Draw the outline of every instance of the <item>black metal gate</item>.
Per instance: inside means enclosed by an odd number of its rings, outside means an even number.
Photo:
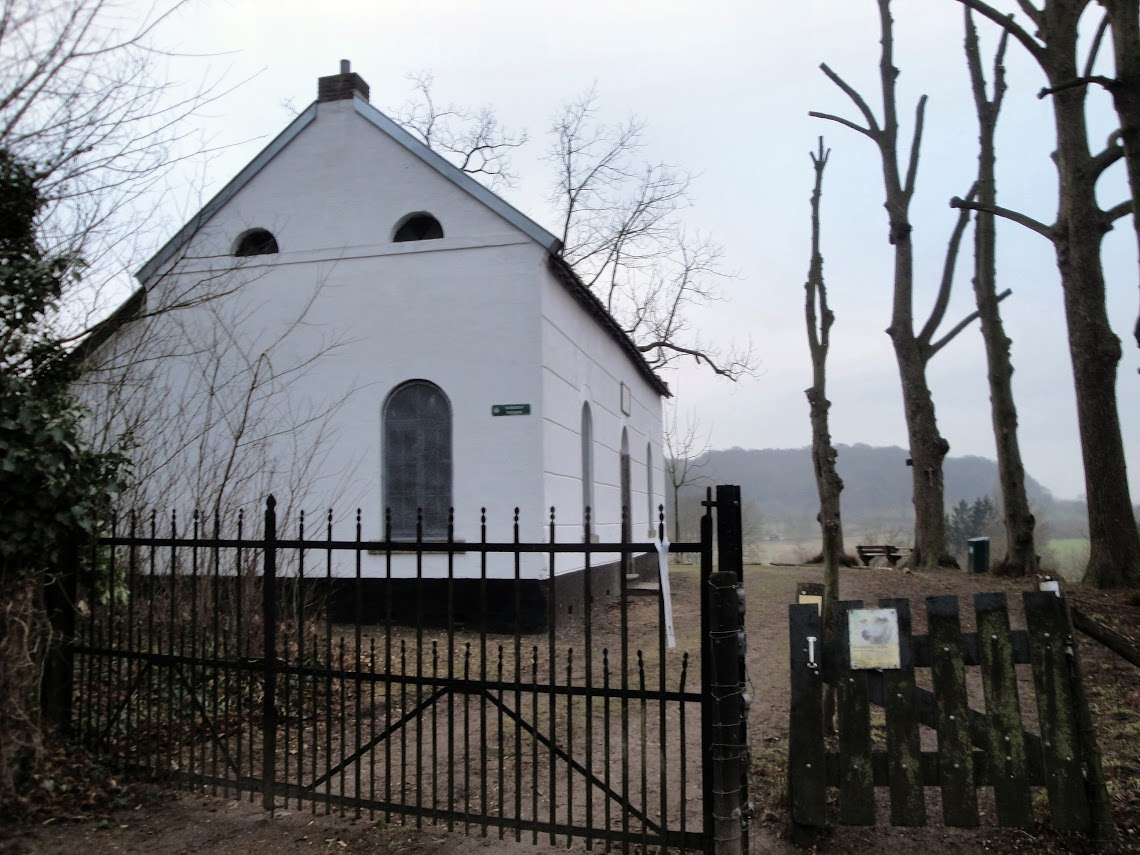
[[[734,822],[738,838],[747,799],[742,678],[736,644],[743,599],[716,601],[713,568],[713,508],[720,504],[721,568],[740,562],[739,490],[723,486],[707,501],[698,542],[666,544],[662,517],[658,542],[593,543],[587,518],[583,539],[557,543],[553,509],[544,542],[523,542],[516,509],[511,541],[488,542],[485,513],[479,541],[436,541],[363,540],[359,512],[352,539],[336,539],[331,512],[316,531],[302,516],[287,538],[270,497],[260,536],[251,536],[239,516],[234,532],[196,514],[184,531],[173,516],[163,531],[156,516],[128,515],[83,553],[77,590],[78,618],[67,656],[74,658],[71,726],[86,745],[127,769],[224,794],[260,796],[265,807],[290,806],[522,839],[708,851]],[[698,568],[673,570],[674,597],[667,600],[656,569],[660,550],[698,555]],[[479,575],[456,574],[457,555],[478,555]],[[670,604],[678,611],[678,645],[671,647],[667,627]],[[488,572],[492,556],[514,572]],[[725,815],[714,819],[714,784]],[[363,571],[365,559],[384,568],[380,575]],[[400,561],[415,569],[409,576],[392,571]]]

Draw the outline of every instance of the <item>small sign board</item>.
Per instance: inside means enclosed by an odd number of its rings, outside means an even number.
[[[530,404],[497,404],[492,406],[491,411],[492,416],[521,416],[530,415],[531,409]]]
[[[880,609],[852,609],[848,614],[851,669],[878,670],[897,669],[901,666],[897,611],[892,608]]]
[[[801,583],[798,587],[798,593],[797,602],[800,604],[813,604],[817,606],[817,611],[822,615],[822,605],[824,589],[824,585],[817,583]]]
[[[811,604],[816,605],[818,613],[822,614],[822,596],[802,593],[798,595],[798,604]]]

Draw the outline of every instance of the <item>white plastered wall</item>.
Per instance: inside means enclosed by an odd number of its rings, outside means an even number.
[[[272,231],[281,252],[240,261],[241,288],[205,309],[183,309],[177,323],[204,340],[217,326],[214,310],[242,319],[242,348],[255,358],[299,318],[304,318],[273,351],[273,370],[284,372],[282,406],[271,410],[286,429],[297,412],[336,409],[332,416],[268,440],[280,475],[266,487],[294,511],[303,506],[313,520],[324,521],[322,501],[334,503],[339,537],[354,537],[355,506],[360,508],[365,540],[382,536],[381,409],[390,390],[409,379],[425,379],[439,386],[450,399],[453,419],[453,497],[456,538],[478,541],[481,508],[486,508],[489,540],[511,540],[513,508],[522,507],[522,539],[546,538],[542,473],[540,285],[546,251],[501,217],[435,172],[357,115],[350,100],[318,104],[318,116],[201,229],[175,262],[175,274],[147,284],[170,292],[207,279],[224,291],[236,260],[230,257],[238,235],[255,226]],[[319,447],[321,496],[285,499],[294,488],[284,464],[306,446]],[[391,244],[392,229],[407,213],[429,211],[443,224],[444,240]],[[202,361],[170,360],[163,368],[165,386],[173,393],[201,383]],[[492,417],[491,406],[502,403],[531,403],[528,417]],[[455,558],[456,575],[477,574],[479,555],[469,552]],[[367,555],[362,570],[365,576],[383,574],[385,556]],[[416,572],[412,555],[392,558],[397,576]],[[424,576],[445,574],[446,559],[433,557],[423,564]],[[489,563],[491,576],[514,572],[509,556]],[[544,573],[540,556],[525,557],[524,575]],[[282,521],[282,531],[295,531],[295,521]]]
[[[594,506],[592,510],[592,529],[600,542],[615,542],[621,539],[620,457],[622,430],[627,432],[630,455],[632,537],[635,541],[656,538],[656,508],[664,502],[662,442],[662,399],[612,337],[548,270],[544,270],[542,287],[543,421],[543,474],[547,504],[557,508],[557,536],[560,541],[580,541],[583,535],[581,414],[583,403],[589,403],[593,425]],[[622,413],[621,390],[623,382],[630,392],[629,414]],[[651,449],[652,495],[647,468],[647,449]],[[599,562],[617,557],[609,554],[596,558]]]

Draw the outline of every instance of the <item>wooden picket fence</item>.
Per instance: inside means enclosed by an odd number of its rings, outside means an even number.
[[[793,826],[801,834],[827,825],[829,788],[838,789],[838,824],[873,825],[876,821],[876,787],[888,789],[891,825],[918,826],[928,824],[927,787],[940,790],[942,821],[945,826],[970,827],[979,825],[979,788],[992,788],[993,811],[1000,826],[1029,827],[1034,821],[1031,787],[1045,787],[1053,828],[1091,832],[1098,839],[1109,839],[1113,826],[1068,613],[1061,596],[1036,590],[1023,594],[1027,629],[1011,629],[1005,594],[976,594],[974,600],[977,632],[962,632],[957,596],[926,598],[928,635],[912,635],[910,601],[884,598],[877,606],[897,611],[900,668],[880,671],[852,669],[847,616],[863,602],[847,601],[836,604],[832,640],[821,650],[820,614],[814,602],[790,605],[791,667],[791,722],[789,746],[789,792]],[[1030,730],[1023,725],[1016,665],[1030,665],[1036,705],[1036,729]],[[829,748],[824,719],[824,683],[834,685],[838,736]],[[985,712],[971,709],[967,689],[967,668],[978,667]],[[885,718],[885,750],[874,749],[871,706],[882,707]]]

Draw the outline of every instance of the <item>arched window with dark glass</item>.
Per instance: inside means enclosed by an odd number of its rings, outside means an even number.
[[[586,508],[594,509],[594,482],[592,414],[588,403],[584,403],[582,407],[580,436],[581,440],[582,496],[583,513]]]
[[[279,252],[278,244],[272,233],[262,228],[254,228],[243,233],[236,242],[233,254],[238,257],[249,257],[258,255],[275,254]]]
[[[448,517],[452,502],[452,417],[450,403],[440,387],[426,381],[418,380],[403,384],[391,393],[383,410],[383,503],[391,514],[391,532],[394,539],[415,538],[418,511],[422,511],[424,538],[441,538],[447,535]]]
[[[405,217],[395,230],[393,236],[393,242],[407,242],[440,239],[444,237],[442,226],[435,217],[427,213],[417,213]]]
[[[652,444],[647,442],[646,451],[646,485],[648,532],[650,537],[657,537],[659,520],[654,505],[654,486],[652,452]]]
[[[619,474],[622,528],[621,528],[622,542],[631,542],[632,516],[631,495],[632,491],[631,476],[631,462],[627,429],[623,427],[621,437],[619,464]]]

